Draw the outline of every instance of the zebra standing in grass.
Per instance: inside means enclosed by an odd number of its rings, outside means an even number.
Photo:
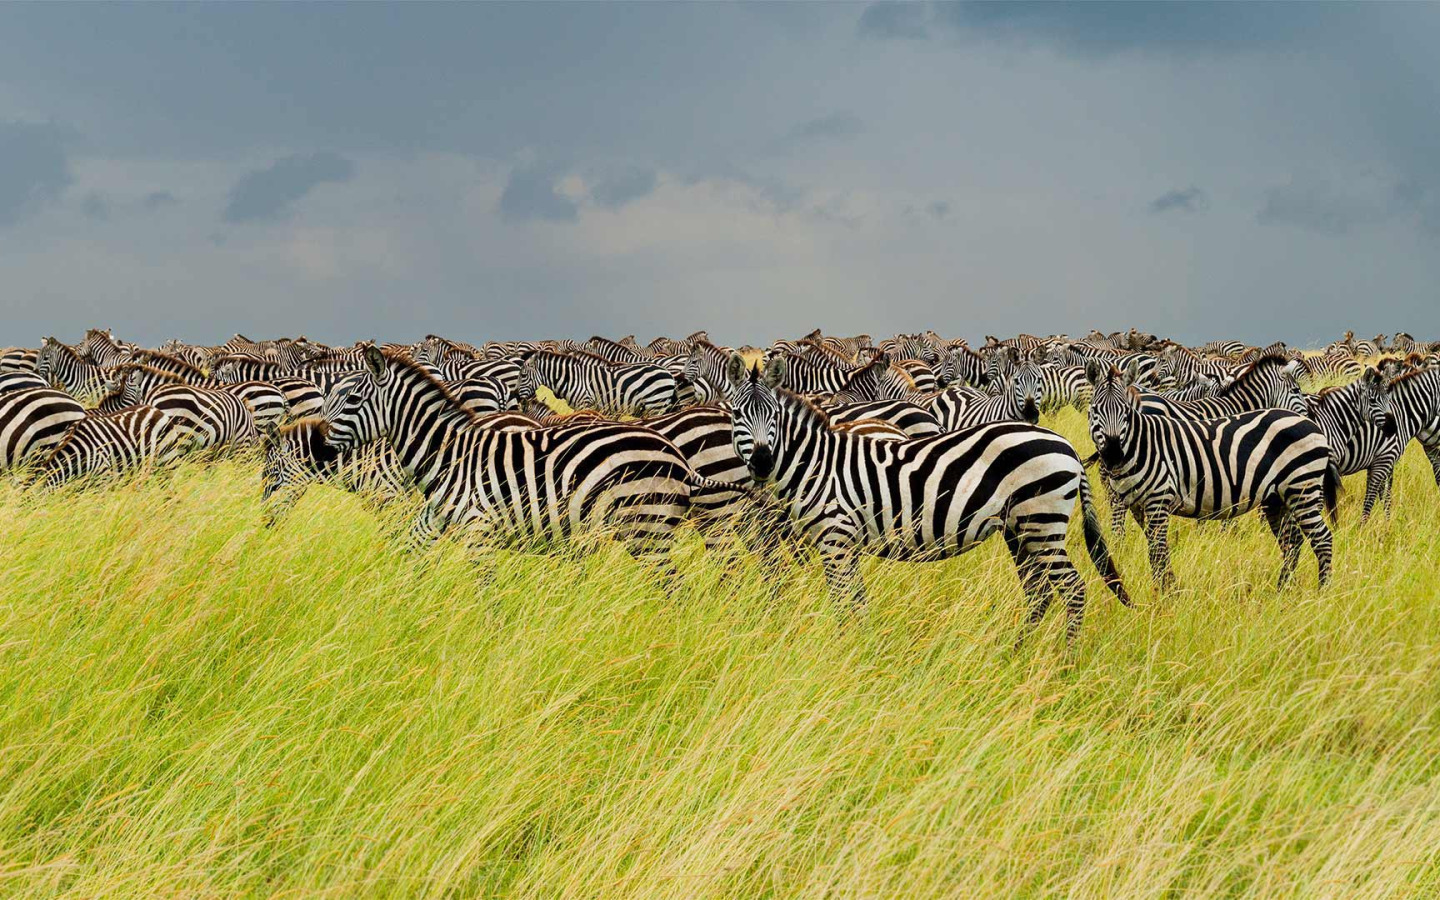
[[[427,499],[411,533],[416,542],[429,543],[451,525],[471,526],[494,538],[527,541],[564,539],[579,533],[611,528],[638,557],[660,560],[668,554],[675,530],[689,510],[693,490],[708,487],[670,442],[649,429],[616,423],[567,425],[522,432],[476,428],[476,416],[461,407],[443,384],[406,357],[371,346],[364,351],[366,370],[340,383],[327,399],[325,417],[330,426],[329,446],[347,450],[378,440],[388,440],[403,468]]]
[[[209,378],[196,378],[167,371],[146,364],[129,363],[113,368],[106,388],[127,404],[153,403],[153,397],[160,389],[180,385],[201,389],[222,391],[234,395],[250,409],[256,428],[265,428],[278,423],[287,415],[290,406],[286,395],[281,389],[267,381],[247,381],[231,383]],[[298,390],[297,396],[303,396],[305,392],[304,388]],[[315,393],[313,386],[307,386],[310,395]]]
[[[1368,519],[1377,499],[1384,497],[1387,514],[1392,508],[1391,486],[1394,468],[1404,447],[1389,414],[1390,404],[1383,377],[1374,368],[1366,369],[1359,380],[1343,387],[1328,388],[1306,398],[1307,416],[1318,424],[1324,433],[1341,476],[1365,470],[1367,474],[1362,520]]]
[[[105,393],[106,373],[101,367],[83,360],[74,349],[52,337],[45,337],[37,356],[35,371],[38,376],[70,394],[82,403],[93,402]]]
[[[771,359],[763,374],[736,353],[729,371],[736,449],[756,479],[772,483],[790,515],[819,548],[831,589],[857,607],[866,602],[857,562],[860,553],[905,560],[931,560],[961,554],[996,533],[1003,533],[1030,601],[1029,624],[1033,626],[1044,614],[1056,590],[1063,595],[1068,611],[1067,632],[1072,639],[1078,633],[1085,607],[1085,586],[1064,548],[1077,494],[1081,503],[1087,549],[1103,578],[1122,603],[1130,602],[1109,555],[1080,462],[1072,446],[1053,432],[1020,423],[997,424],[954,434],[905,441],[879,440],[832,430],[824,413],[807,399],[783,389],[785,358]]]
[[[1333,540],[1323,512],[1333,512],[1339,480],[1325,436],[1318,425],[1292,412],[1268,409],[1198,422],[1143,413],[1141,396],[1121,370],[1092,363],[1086,374],[1095,388],[1089,411],[1089,431],[1121,506],[1138,513],[1143,509],[1153,576],[1163,588],[1172,584],[1167,533],[1170,516],[1224,520],[1260,507],[1285,556],[1279,581],[1282,588],[1291,578],[1305,539],[1316,555],[1321,586],[1330,580]]]
[[[77,400],[63,392],[46,387],[21,389],[0,394],[0,470],[8,469],[48,451],[57,445],[73,425],[85,419],[85,410]]]
[[[266,527],[272,527],[297,503],[311,482],[323,481],[357,494],[368,505],[380,505],[402,495],[410,486],[410,480],[388,442],[377,441],[351,449],[338,449],[329,445],[330,426],[323,418],[309,417],[263,432],[264,458],[262,476]]]
[[[47,486],[54,487],[73,479],[88,476],[123,474],[148,464],[164,465],[176,459],[184,449],[187,437],[176,421],[160,410],[149,406],[138,406],[115,413],[89,416],[74,425],[55,449],[40,465],[38,474]]]
[[[669,410],[676,400],[676,378],[667,369],[651,364],[616,364],[588,352],[560,353],[541,349],[524,362],[516,388],[516,397],[523,402],[534,397],[538,387],[544,386],[558,398],[575,407],[592,407],[617,415],[653,415]]]
[[[1394,422],[1400,447],[1405,448],[1411,439],[1418,441],[1431,465],[1436,484],[1440,487],[1440,368],[1412,369],[1390,380],[1386,387],[1389,415]]]

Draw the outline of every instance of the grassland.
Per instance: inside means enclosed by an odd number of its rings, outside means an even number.
[[[1159,598],[1150,590],[1142,539],[1132,526],[1117,553],[1140,608],[1123,610],[1091,578],[1091,610],[1078,645],[1067,651],[1058,610],[1020,651],[1011,650],[1023,608],[1017,581],[1000,541],[942,565],[866,564],[873,604],[866,622],[840,625],[815,564],[767,574],[751,557],[720,561],[687,539],[672,590],[615,549],[556,557],[468,550],[450,541],[423,555],[405,555],[393,538],[407,510],[372,516],[351,496],[317,488],[273,531],[261,527],[257,466],[240,460],[145,478],[105,491],[0,497],[0,894],[42,896],[978,897],[1404,897],[1440,895],[1440,528],[1440,494],[1414,451],[1400,470],[1395,517],[1359,527],[1357,480],[1343,503],[1334,585],[1320,593],[1307,549],[1296,589],[1275,593],[1279,554],[1261,522],[1173,527],[1180,590]],[[1088,452],[1081,416],[1067,412],[1053,424]]]

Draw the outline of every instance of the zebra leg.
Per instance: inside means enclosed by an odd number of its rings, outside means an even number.
[[[1367,469],[1365,497],[1363,501],[1361,522],[1367,522],[1377,499],[1385,499],[1387,517],[1392,509],[1388,487],[1390,473],[1389,469],[1382,464],[1378,464]]]
[[[434,544],[443,533],[449,521],[440,513],[443,502],[443,495],[437,493],[427,500],[412,524],[407,541],[407,549],[413,552],[424,551]]]
[[[1149,548],[1149,557],[1153,577],[1162,592],[1175,587],[1175,577],[1170,568],[1168,540],[1168,523],[1171,512],[1169,498],[1158,498],[1146,504],[1146,515],[1145,526]]]
[[[848,523],[837,519],[831,519],[817,532],[816,541],[819,548],[826,577],[833,596],[839,601],[848,603],[848,613],[864,614],[867,602],[863,582],[859,572],[855,533]]]
[[[1319,584],[1322,588],[1330,581],[1333,557],[1333,535],[1323,516],[1323,503],[1317,490],[1308,494],[1297,497],[1289,504],[1292,513],[1305,537],[1309,542],[1317,560]]]
[[[1125,530],[1125,520],[1128,509],[1122,502],[1120,497],[1109,478],[1102,475],[1101,479],[1111,511],[1111,525],[1112,533],[1116,539],[1122,538]]]
[[[272,528],[284,518],[303,496],[305,492],[305,486],[296,487],[287,485],[273,493],[263,501],[263,522],[266,529]]]
[[[1017,647],[1044,617],[1053,598],[1053,591],[1040,561],[1034,557],[1019,534],[1011,528],[1005,528],[1004,538],[1015,564],[1029,608],[1025,624],[1016,643]]]
[[[1424,451],[1431,465],[1436,484],[1440,487],[1440,443],[1425,446]]]
[[[1304,540],[1298,525],[1283,501],[1276,497],[1265,500],[1262,506],[1262,512],[1267,523],[1275,537],[1282,552],[1282,565],[1276,589],[1284,589],[1289,582],[1298,563],[1300,553]]]

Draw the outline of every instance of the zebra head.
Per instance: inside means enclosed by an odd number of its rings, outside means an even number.
[[[1125,460],[1129,448],[1131,432],[1140,411],[1140,401],[1138,393],[1131,383],[1133,365],[1124,371],[1093,359],[1086,365],[1086,377],[1093,387],[1088,416],[1090,434],[1100,457],[1107,465],[1117,465]]]
[[[388,362],[380,349],[372,344],[365,347],[363,353],[366,369],[346,376],[337,381],[326,398],[321,413],[330,428],[325,442],[333,449],[348,449],[358,447],[381,438],[385,432],[385,409],[386,393],[383,388],[392,376]]]
[[[937,375],[937,385],[942,388],[948,387],[957,383],[983,387],[989,383],[989,373],[987,364],[984,358],[966,346],[960,346],[949,350],[941,362]]]
[[[41,346],[36,358],[35,369],[37,375],[51,384],[55,384],[55,372],[61,355],[60,344],[53,336],[47,336],[42,339]]]
[[[786,355],[780,354],[770,359],[762,372],[759,364],[750,365],[740,353],[733,353],[727,371],[729,384],[728,401],[732,411],[733,443],[737,456],[744,461],[755,479],[763,481],[773,473],[775,458],[775,446],[778,433],[780,406],[775,391],[783,383],[787,366]]]
[[[1387,389],[1387,380],[1383,374],[1374,367],[1366,367],[1359,381],[1362,411],[1368,421],[1388,437],[1395,435],[1396,423],[1391,411],[1390,395]]]
[[[1024,421],[1032,425],[1039,424],[1039,411],[1043,390],[1041,369],[1026,357],[1017,367],[1008,378],[1009,385],[1015,403],[1019,410]]]

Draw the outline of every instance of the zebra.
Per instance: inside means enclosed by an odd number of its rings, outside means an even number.
[[[833,426],[857,421],[882,422],[895,428],[908,437],[926,437],[940,434],[942,430],[937,416],[924,406],[904,400],[881,400],[846,404],[824,404],[823,408]]]
[[[982,388],[988,386],[990,378],[990,371],[987,359],[967,346],[962,346],[950,348],[944,357],[936,374],[937,387],[943,389],[958,384],[962,384]]]
[[[615,364],[601,357],[582,351],[567,354],[541,350],[529,357],[522,367],[514,395],[522,401],[535,397],[536,388],[543,386],[573,407],[592,407],[618,415],[654,415],[670,409],[676,403],[676,377],[664,368],[650,364]]]
[[[21,389],[0,394],[0,470],[9,469],[52,449],[62,440],[70,427],[86,418],[85,408],[67,393],[47,387]]]
[[[136,348],[132,345],[127,345],[117,340],[109,330],[89,329],[80,345],[75,349],[81,358],[103,368],[107,368],[128,361]]]
[[[1085,607],[1085,585],[1066,554],[1065,539],[1077,495],[1081,503],[1087,549],[1107,585],[1126,606],[1130,601],[1109,554],[1082,467],[1074,449],[1060,435],[1021,423],[1003,423],[935,437],[899,441],[874,439],[833,430],[824,412],[810,401],[784,388],[786,357],[773,358],[762,372],[736,353],[728,371],[737,452],[756,479],[771,485],[805,534],[818,546],[832,591],[857,610],[866,604],[857,558],[860,553],[905,560],[932,560],[961,554],[998,532],[1003,532],[1030,601],[1028,625],[1038,624],[1057,590],[1064,596],[1068,614],[1067,633],[1073,641],[1080,627]]]
[[[88,416],[71,427],[64,438],[38,467],[38,476],[49,488],[77,478],[102,475],[117,476],[148,464],[163,465],[175,460],[183,450],[186,438],[176,421],[164,412],[151,406],[139,406],[109,414]]]
[[[1283,588],[1292,577],[1304,540],[1308,540],[1317,560],[1320,585],[1326,585],[1331,575],[1333,539],[1322,512],[1334,513],[1339,476],[1321,427],[1296,413],[1271,408],[1201,421],[1143,414],[1141,396],[1121,370],[1095,362],[1086,369],[1094,389],[1088,417],[1090,435],[1120,503],[1139,517],[1143,508],[1153,578],[1163,589],[1172,586],[1167,530],[1171,515],[1202,519],[1227,519],[1259,507],[1276,537],[1284,557],[1278,584]]]
[[[1347,355],[1325,354],[1322,355],[1302,357],[1298,362],[1299,371],[1305,375],[1304,383],[1311,385],[1320,380],[1337,379],[1351,380],[1360,376],[1365,367],[1357,360]]]
[[[1361,521],[1368,519],[1377,499],[1383,496],[1388,514],[1392,507],[1391,483],[1394,467],[1404,447],[1389,414],[1390,404],[1383,377],[1375,368],[1367,368],[1358,381],[1342,387],[1327,388],[1314,395],[1306,395],[1307,416],[1319,425],[1327,440],[1340,475],[1345,476],[1365,469],[1367,476]]]
[[[693,342],[682,371],[683,376],[692,388],[698,403],[705,404],[723,400],[726,389],[726,371],[731,350],[717,346],[704,339],[698,339]]]
[[[256,421],[251,406],[238,395],[228,390],[177,383],[160,387],[150,392],[145,402],[174,418],[178,428],[191,437],[186,449],[197,450],[233,445],[242,446],[255,443],[258,439]]]
[[[880,351],[866,364],[848,373],[842,387],[828,396],[827,403],[844,404],[883,400],[918,400],[923,395],[907,371],[893,364],[886,352]]]
[[[1085,379],[1083,367],[1073,366],[1060,366],[1048,363],[1036,366],[1040,380],[1040,396],[1039,405],[1041,412],[1052,413],[1068,405],[1080,411],[1084,410],[1088,404],[1091,391],[1089,382]]]
[[[282,420],[290,411],[289,397],[293,394],[300,403],[309,406],[319,392],[315,386],[301,380],[289,385],[291,393],[284,392],[274,384],[264,381],[229,382],[210,378],[195,378],[192,370],[182,374],[176,374],[146,364],[126,363],[111,370],[111,375],[106,387],[116,388],[124,403],[131,404],[148,403],[158,389],[168,386],[181,384],[203,389],[217,389],[233,394],[250,408],[257,427],[263,428]]]
[[[1246,344],[1237,340],[1222,340],[1209,341],[1202,345],[1198,352],[1202,357],[1228,359],[1236,357],[1248,349]]]
[[[0,373],[13,372],[22,372],[35,373],[39,349],[11,347],[0,351]]]
[[[992,376],[1000,389],[999,393],[961,405],[946,405],[936,411],[943,432],[954,432],[992,423],[1022,421],[1032,425],[1038,424],[1042,391],[1040,368],[1027,360],[1007,376]]]
[[[602,357],[614,363],[647,363],[652,362],[653,358],[621,342],[614,341],[600,336],[592,336],[581,348],[586,351]]]
[[[92,403],[105,393],[104,388],[106,374],[100,366],[86,361],[70,346],[51,337],[44,337],[37,357],[35,371],[39,377],[70,394],[82,403]]]
[[[330,424],[322,417],[308,417],[262,431],[264,458],[262,470],[262,501],[265,507],[265,526],[272,527],[299,501],[311,483],[322,481],[357,494],[367,506],[379,505],[401,496],[412,486],[389,443],[381,440],[343,451],[328,444]]]
[[[1432,467],[1435,483],[1440,487],[1440,368],[1416,368],[1390,379],[1385,388],[1388,396],[1389,414],[1394,423],[1401,449],[1406,447],[1411,439],[1418,441]]]
[[[324,416],[331,426],[327,444],[342,451],[381,439],[389,441],[401,465],[427,499],[411,531],[414,544],[430,544],[452,524],[476,528],[496,539],[553,541],[600,529],[611,529],[638,558],[659,561],[667,557],[675,529],[689,510],[693,490],[708,487],[669,441],[649,429],[617,423],[565,425],[528,431],[510,431],[475,428],[476,417],[458,404],[445,386],[406,357],[371,346],[363,351],[366,369],[341,383],[327,398]]]
[[[1200,354],[1181,345],[1170,342],[1159,353],[1160,364],[1158,374],[1160,381],[1169,381],[1177,387],[1186,387],[1207,376],[1224,378],[1232,374],[1233,367],[1227,361],[1203,358]]]
[[[1196,420],[1207,419],[1266,408],[1284,409],[1303,415],[1305,411],[1303,398],[1295,379],[1298,363],[1281,355],[1269,354],[1253,360],[1228,384],[1217,391],[1215,396],[1193,400],[1171,400],[1153,393],[1142,393],[1141,404],[1142,412]],[[1123,369],[1130,384],[1137,384],[1141,381],[1132,362]]]
[[[903,334],[880,341],[875,347],[897,361],[913,360],[932,365],[938,364],[941,360],[939,348],[924,334]]]

